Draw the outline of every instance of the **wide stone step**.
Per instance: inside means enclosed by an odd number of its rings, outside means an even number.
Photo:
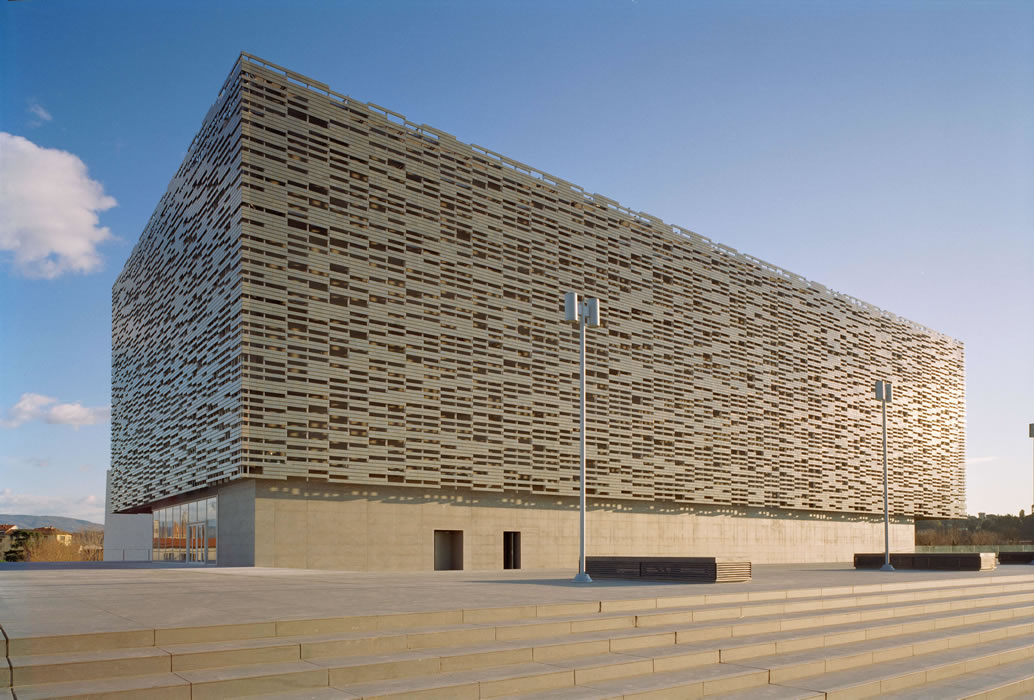
[[[667,673],[632,673],[614,678],[594,677],[592,673],[584,674],[583,684],[574,683],[579,667],[561,668],[550,665],[530,665],[509,669],[466,674],[455,674],[445,683],[434,683],[432,679],[414,679],[408,682],[346,686],[341,689],[366,699],[381,698],[396,700],[439,697],[480,698],[523,696],[550,691],[558,691],[555,697],[630,697],[629,688],[637,692],[679,689],[678,697],[699,697],[736,689],[762,686],[767,683],[767,672],[729,664],[714,664],[708,666]],[[606,669],[609,665],[601,663],[596,666],[582,666],[583,671],[592,668]]]
[[[574,674],[574,685],[588,685],[595,682],[653,674],[655,671],[653,658],[646,656],[616,653],[554,661],[547,664],[553,667],[572,670]]]
[[[327,669],[302,662],[293,662],[173,673],[20,686],[13,688],[18,700],[55,700],[61,698],[99,700],[147,700],[152,697],[158,700],[216,700],[223,698],[249,696],[272,692],[329,687]]]
[[[765,686],[742,691],[735,691],[728,693],[722,693],[712,696],[712,700],[822,700],[826,697],[824,693],[770,684]]]
[[[222,667],[285,662],[301,660],[299,643],[281,638],[272,637],[249,640],[229,641],[161,646],[162,650],[170,655],[172,672],[207,669]]]
[[[826,693],[827,700],[843,700],[872,697],[922,686],[986,669],[1017,662],[1026,662],[1029,666],[1034,655],[1034,636],[993,641],[976,645],[936,652],[866,667],[815,675],[782,683],[786,686]]]
[[[574,671],[544,664],[531,663],[512,666],[406,679],[334,686],[349,693],[367,699],[442,699],[473,700],[519,693],[561,688],[574,687]]]
[[[170,654],[154,647],[129,649],[119,649],[9,658],[13,686],[26,686],[42,684],[94,680],[127,676],[157,675],[171,672]]]
[[[154,646],[155,632],[152,628],[78,634],[64,634],[24,637],[8,636],[8,656],[24,656],[48,654],[71,653],[81,651],[93,651]]]
[[[167,673],[153,675],[86,681],[79,681],[38,685],[21,686],[14,688],[19,700],[191,700],[191,687],[188,681],[175,674]]]
[[[250,696],[266,693],[318,688],[325,688],[329,686],[327,669],[302,661],[241,667],[221,668],[177,672],[179,676],[190,683],[191,700],[219,700],[223,698]]]
[[[668,698],[695,698],[716,696],[725,693],[749,689],[751,694],[759,694],[767,690],[767,672],[731,664],[713,664],[684,670],[591,681],[555,692],[523,692],[508,694],[507,698],[526,700],[562,700],[566,698],[576,698],[580,700],[596,700],[625,698],[641,700]],[[801,697],[811,697],[817,694],[813,693]]]
[[[927,700],[934,698],[945,700],[987,700],[1017,697],[1034,698],[1034,667],[1029,659],[1022,660],[960,675],[907,690],[883,694],[881,697],[893,700]]]
[[[380,699],[467,698],[471,699],[518,696],[546,691],[558,691],[557,697],[591,697],[602,692],[601,697],[621,697],[625,686],[641,686],[654,690],[662,688],[679,688],[689,693],[680,697],[697,697],[740,688],[761,686],[767,683],[768,672],[729,664],[714,664],[676,672],[652,673],[650,659],[614,654],[551,664],[526,664],[510,667],[378,683],[334,686],[366,700]]]
[[[683,700],[702,696],[693,694],[696,689],[695,684],[683,686],[666,681],[657,684],[655,677],[644,679],[630,679],[620,684],[619,688],[609,691],[593,687],[579,686],[569,689],[509,696],[506,700],[591,700],[621,700],[626,697],[641,700]],[[746,689],[708,695],[713,700],[824,700],[824,693],[771,685],[763,685]]]
[[[942,651],[975,647],[997,640],[1022,639],[1034,639],[1034,623],[1029,622],[1015,625],[994,622],[971,626],[954,634],[947,634],[938,629],[894,638],[884,638],[778,655],[740,660],[740,664],[769,669],[771,683],[786,683],[809,676],[874,666],[901,659],[913,659],[919,662],[923,656]]]
[[[263,694],[255,696],[256,700],[361,700],[359,697],[338,689],[329,688],[309,689]]]

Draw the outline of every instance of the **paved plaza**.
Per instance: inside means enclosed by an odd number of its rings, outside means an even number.
[[[883,585],[890,591],[898,584],[980,578],[990,580],[1034,573],[1032,566],[1008,566],[985,572],[879,571],[853,569],[848,563],[755,566],[750,583],[692,584],[602,580],[589,584],[573,583],[574,570],[401,572],[381,573],[261,568],[205,568],[160,564],[86,564],[0,564],[0,627],[10,637],[245,623],[262,621],[545,604],[584,601],[659,598],[701,594],[756,593],[794,589],[846,589]]]

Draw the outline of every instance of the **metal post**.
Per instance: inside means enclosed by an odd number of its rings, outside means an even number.
[[[1029,437],[1034,438],[1034,423],[1029,424]],[[1034,522],[1034,502],[1032,502],[1031,512],[1032,518],[1032,522]],[[1031,564],[1034,565],[1034,551],[1032,551],[1032,557]],[[1032,544],[1034,544],[1034,539],[1032,539]]]
[[[894,567],[891,565],[889,557],[889,514],[888,491],[887,441],[886,414],[886,399],[881,401],[882,409],[882,433],[883,467],[884,513],[885,527],[885,562],[881,569],[883,571],[895,571]]]
[[[573,580],[585,584],[593,581],[586,571],[586,406],[587,401],[586,390],[586,327],[600,327],[600,303],[598,298],[584,298],[574,292],[567,292],[564,296],[565,321],[578,321],[580,329],[579,345],[580,359],[579,383],[580,387],[580,477],[579,529],[580,539],[578,573]]]
[[[586,552],[586,390],[585,385],[586,334],[587,314],[581,312],[579,321],[580,331],[580,536],[579,569],[574,581],[582,583],[589,583],[593,580],[586,572],[585,562]]]

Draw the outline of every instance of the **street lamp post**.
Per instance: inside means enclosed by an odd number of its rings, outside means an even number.
[[[884,508],[885,542],[885,562],[880,571],[895,571],[890,562],[889,553],[889,519],[888,486],[887,448],[886,405],[892,401],[892,387],[889,381],[878,380],[875,384],[875,398],[881,402],[882,412],[882,441],[883,463],[883,486]]]
[[[1034,423],[1029,424],[1029,437],[1034,438]],[[1032,504],[1031,512],[1032,516],[1032,522],[1034,522],[1034,504]],[[1034,551],[1032,551],[1032,557],[1031,564],[1034,565]],[[1034,539],[1032,539],[1032,544],[1034,544]]]
[[[586,327],[598,327],[600,323],[600,304],[597,298],[580,298],[576,292],[566,292],[565,297],[565,320],[578,322],[580,329],[580,535],[579,570],[573,581],[581,583],[591,583],[592,579],[586,572],[585,564],[586,550],[586,410],[585,367]]]

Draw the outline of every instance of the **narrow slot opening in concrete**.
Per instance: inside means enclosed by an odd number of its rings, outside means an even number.
[[[521,569],[521,533],[518,531],[504,531],[503,536],[503,569]]]

